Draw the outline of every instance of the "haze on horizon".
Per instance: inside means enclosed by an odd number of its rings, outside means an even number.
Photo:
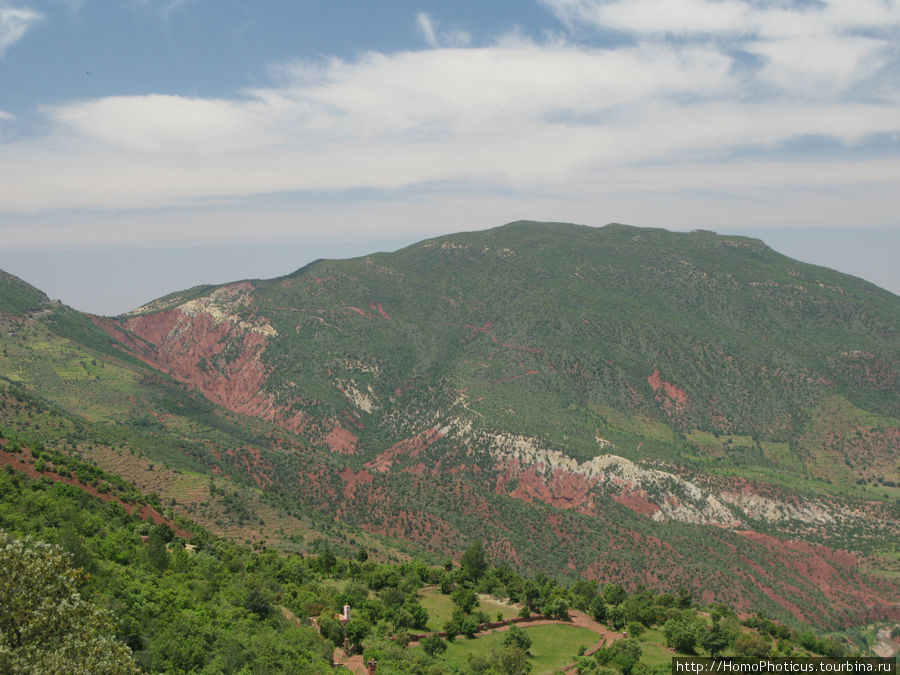
[[[81,310],[115,314],[186,285],[286,273],[317,257],[342,257],[395,248],[437,234],[493,227],[520,218],[602,225],[612,221],[680,230],[700,228],[759,237],[784,254],[852,273],[900,294],[900,113],[900,0],[564,0],[365,3],[361,0],[251,3],[234,0],[0,0],[0,266]]]

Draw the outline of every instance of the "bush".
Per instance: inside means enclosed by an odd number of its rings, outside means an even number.
[[[681,653],[688,654],[693,654],[700,632],[700,627],[692,617],[682,615],[669,620],[663,625],[662,630],[666,638],[666,645]]]
[[[517,626],[513,625],[504,637],[502,641],[502,646],[513,646],[518,648],[527,653],[528,653],[532,644],[531,638],[521,629]]]
[[[733,645],[733,650],[740,656],[759,658],[764,658],[770,656],[770,641],[758,634],[744,633],[735,638]]]
[[[426,654],[433,657],[437,656],[447,650],[447,644],[443,639],[436,635],[431,635],[421,639],[421,645]]]

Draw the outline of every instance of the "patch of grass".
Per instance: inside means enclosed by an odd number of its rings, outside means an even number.
[[[598,635],[586,628],[564,625],[543,625],[523,628],[532,641],[530,652],[534,675],[553,672],[573,662],[581,647],[589,648],[599,641]],[[499,647],[506,632],[496,632],[471,640],[460,638],[449,644],[443,658],[444,662],[463,668],[467,666],[470,655],[481,656],[488,655],[492,647]]]
[[[644,416],[636,415],[631,416],[606,406],[595,406],[596,411],[612,426],[624,432],[635,434],[644,438],[650,438],[665,442],[674,442],[677,438],[676,432],[666,424],[652,420]]]
[[[454,606],[449,595],[445,595],[434,589],[429,589],[419,593],[419,601],[429,614],[428,629],[432,631],[440,631],[451,617]],[[479,610],[487,614],[491,622],[496,620],[498,612],[502,613],[503,620],[518,617],[519,609],[511,605],[502,603],[496,599],[484,594],[479,594]]]
[[[428,613],[429,617],[427,628],[432,631],[441,631],[444,625],[451,617],[453,608],[453,604],[449,595],[444,595],[438,590],[430,589],[422,592],[419,596],[419,601]]]
[[[662,644],[655,642],[642,642],[642,653],[640,662],[649,666],[664,665],[668,665],[675,654]]]
[[[504,620],[510,619],[519,615],[520,608],[511,605],[503,603],[492,597],[481,593],[479,596],[480,609],[488,615],[492,621],[496,620],[498,612],[500,612]]]

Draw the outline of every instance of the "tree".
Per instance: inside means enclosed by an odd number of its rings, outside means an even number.
[[[355,617],[348,622],[344,628],[344,633],[349,642],[351,649],[358,652],[362,652],[362,641],[372,632],[372,625],[364,619]]]
[[[700,626],[690,617],[683,614],[669,620],[663,625],[662,630],[666,638],[666,645],[681,653],[688,654],[693,654],[695,646],[699,637]]]
[[[264,590],[260,584],[255,584],[245,591],[243,606],[249,611],[255,614],[260,618],[264,619],[269,617],[275,610],[268,593]]]
[[[444,629],[447,633],[448,640],[452,640],[457,635],[461,634],[471,638],[477,632],[479,624],[477,617],[473,615],[463,613],[459,607],[454,609],[450,620],[445,624]]]
[[[114,674],[139,672],[128,647],[113,638],[114,628],[111,616],[82,597],[81,590],[88,577],[83,571],[72,566],[69,558],[58,548],[29,538],[17,539],[0,530],[0,624],[0,672],[18,673],[31,672],[102,672]]]
[[[530,672],[532,667],[526,653],[514,646],[509,645],[498,649],[494,646],[487,657],[482,657],[471,655],[468,662],[468,672],[477,673],[507,675],[526,675]]]
[[[741,656],[760,658],[765,658],[769,656],[771,647],[770,641],[762,636],[754,633],[743,633],[734,640],[733,647],[736,653]]]
[[[477,583],[488,569],[488,563],[482,543],[480,541],[476,541],[465,551],[460,562],[463,572],[473,581]]]
[[[344,633],[340,624],[328,611],[319,616],[317,620],[322,637],[330,641],[336,646],[341,646],[344,638]]]
[[[417,601],[413,598],[408,598],[403,605],[404,609],[408,612],[412,620],[412,627],[422,629],[426,628],[429,618],[427,610]]]
[[[589,611],[598,598],[599,594],[596,581],[591,581],[584,579],[580,579],[571,586],[570,591],[573,601],[573,606],[584,611]]]
[[[166,531],[159,527],[154,527],[150,532],[148,539],[148,546],[147,553],[148,559],[152,566],[161,571],[165,570],[168,566],[169,562],[169,554],[166,545]]]
[[[455,605],[467,614],[471,613],[478,604],[478,600],[476,594],[471,589],[463,587],[459,587],[451,593],[451,599]]]
[[[520,649],[527,654],[532,645],[532,641],[525,631],[515,625],[513,625],[504,637],[502,641],[502,646],[514,646]]]
[[[436,635],[431,635],[421,639],[421,645],[424,651],[430,656],[434,657],[446,651],[447,645],[443,639]]]
[[[622,585],[617,583],[610,583],[605,586],[602,594],[604,599],[608,604],[617,605],[624,601],[627,596],[626,592]]]
[[[601,622],[605,621],[607,617],[606,605],[602,597],[598,595],[592,602],[590,606],[590,614],[596,621]]]
[[[543,608],[544,615],[553,618],[561,620],[569,620],[568,609],[568,604],[565,599],[558,595],[555,595],[547,600]]]
[[[319,567],[325,575],[329,575],[331,571],[334,567],[337,561],[335,554],[331,550],[330,548],[326,547],[319,555],[317,559],[318,565]]]
[[[629,636],[637,638],[644,632],[645,628],[643,624],[639,622],[635,621],[631,621],[626,623],[626,630]]]
[[[714,658],[718,655],[731,644],[731,637],[726,629],[720,621],[715,621],[710,627],[701,634],[699,642],[702,647],[710,652],[710,656]]]
[[[619,667],[625,675],[629,675],[641,657],[642,651],[640,644],[636,639],[627,639],[618,641],[610,647],[610,657],[609,662]]]

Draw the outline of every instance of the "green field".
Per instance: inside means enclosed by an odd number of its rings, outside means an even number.
[[[434,589],[429,589],[419,594],[419,601],[429,614],[428,629],[432,631],[441,631],[451,617],[454,606],[449,595],[445,595]],[[489,616],[491,621],[496,620],[498,612],[502,613],[504,620],[518,616],[518,608],[499,602],[484,595],[479,595],[479,610],[484,612]]]
[[[599,638],[596,634],[588,629],[575,626],[559,625],[541,625],[529,627],[523,629],[533,642],[530,650],[533,675],[554,672],[573,662],[581,647],[589,648],[598,642]],[[465,667],[470,656],[483,656],[488,655],[492,647],[500,647],[504,632],[494,632],[472,640],[459,638],[449,645],[441,661],[461,667]]]

